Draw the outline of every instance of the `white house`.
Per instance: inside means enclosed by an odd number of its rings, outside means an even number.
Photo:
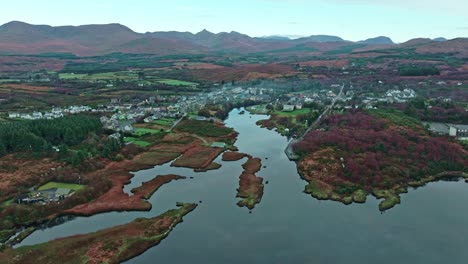
[[[287,104],[283,106],[283,111],[285,112],[289,112],[294,111],[295,107],[295,105],[287,105]]]

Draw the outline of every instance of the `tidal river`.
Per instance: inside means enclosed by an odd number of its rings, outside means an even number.
[[[378,201],[370,196],[365,204],[353,204],[348,206],[332,201],[319,201],[304,193],[305,181],[300,179],[294,162],[289,161],[283,151],[287,144],[287,139],[276,133],[256,126],[255,122],[268,117],[259,115],[239,115],[239,110],[233,110],[226,121],[227,126],[232,127],[240,133],[236,145],[240,151],[262,159],[262,164],[266,166],[257,175],[270,182],[265,186],[263,199],[249,215],[248,209],[237,207],[236,189],[244,160],[233,162],[222,162],[220,158],[215,161],[223,165],[219,170],[201,173],[195,173],[188,169],[171,167],[167,164],[150,169],[136,172],[132,182],[125,188],[126,192],[155,176],[171,173],[194,178],[170,182],[157,191],[150,200],[154,208],[149,212],[105,213],[90,217],[79,217],[54,227],[36,231],[19,245],[31,245],[74,234],[86,233],[129,222],[138,217],[153,217],[175,207],[176,202],[202,202],[197,209],[184,218],[184,222],[177,226],[162,243],[126,263],[326,263],[461,263],[468,263],[468,185],[460,182],[437,182],[402,195],[402,204],[382,214],[378,209]]]

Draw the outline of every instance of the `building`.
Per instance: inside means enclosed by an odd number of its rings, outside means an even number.
[[[455,137],[461,140],[468,140],[468,125],[449,124],[443,123],[429,122],[431,123],[425,123],[425,125],[427,125],[429,130],[434,133],[441,135],[448,135],[452,137]]]
[[[213,142],[211,145],[211,147],[224,148],[226,147],[226,143],[222,142]]]
[[[16,112],[13,112],[9,113],[8,117],[11,118],[19,118],[20,116],[20,114]]]
[[[459,125],[449,124],[449,136],[457,137],[458,139],[467,140],[468,140],[468,125]]]
[[[283,111],[286,112],[290,112],[294,111],[295,107],[295,105],[287,105],[289,104],[283,106]]]

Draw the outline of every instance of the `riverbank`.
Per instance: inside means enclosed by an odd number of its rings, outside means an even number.
[[[233,129],[225,127],[223,123],[212,123],[207,121],[193,122],[189,120],[184,120],[179,124],[182,128],[176,127],[172,133],[151,134],[141,135],[142,139],[150,144],[146,147],[139,147],[133,144],[127,145],[115,156],[119,159],[112,160],[104,158],[95,158],[87,160],[78,168],[66,167],[60,167],[52,171],[50,178],[58,177],[65,178],[72,176],[84,183],[85,187],[62,201],[43,204],[12,204],[7,206],[0,212],[0,216],[4,219],[13,219],[17,222],[10,223],[2,222],[2,230],[0,230],[0,239],[5,241],[24,226],[30,226],[52,220],[56,217],[69,214],[88,216],[104,212],[119,211],[147,211],[151,209],[151,204],[137,195],[130,196],[123,192],[123,188],[134,176],[132,172],[152,168],[175,160],[174,166],[188,167],[198,171],[202,171],[218,169],[220,165],[212,162],[225,149],[211,146],[212,142],[226,142],[230,147],[236,140],[237,134]],[[181,131],[191,129],[190,124],[197,124],[197,129],[187,132]]]
[[[167,237],[174,227],[182,221],[183,217],[195,209],[197,204],[182,204],[178,203],[179,208],[168,211],[154,218],[139,218],[127,224],[106,229],[93,233],[84,235],[80,235],[54,240],[50,242],[38,245],[22,247],[17,249],[8,249],[0,254],[0,262],[3,263],[71,263],[120,263],[141,254],[150,248],[160,243],[163,239]]]

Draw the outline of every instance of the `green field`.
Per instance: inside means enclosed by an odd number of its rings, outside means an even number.
[[[139,140],[135,140],[137,141],[133,141],[132,143],[139,146],[144,147],[146,147],[152,144],[150,143],[145,141]]]
[[[63,183],[55,182],[49,182],[39,187],[38,190],[41,191],[50,189],[55,188],[61,188],[70,189],[74,191],[77,191],[82,189],[83,187],[84,189],[84,185],[76,184]]]
[[[278,114],[276,115],[282,116],[291,117],[303,114],[306,114],[310,112],[312,110],[308,108],[303,108],[303,109],[291,111],[291,112],[278,111],[274,111],[273,114]]]
[[[154,123],[158,125],[165,126],[172,126],[175,120],[174,119],[166,118],[163,118],[156,120]]]
[[[197,83],[183,81],[170,79],[162,79],[157,81],[157,82],[162,83],[167,85],[180,86],[188,86],[197,85]]]
[[[246,110],[253,114],[267,114],[268,112],[268,110],[266,108],[266,104],[261,104],[263,105],[258,105],[250,106],[246,107]]]
[[[126,71],[122,71],[120,72],[108,72],[92,74],[84,74],[64,73],[60,73],[59,76],[60,79],[77,79],[89,81],[106,80],[137,80],[139,75],[135,72]]]
[[[136,128],[133,134],[137,136],[141,136],[147,134],[157,134],[161,132],[160,130],[151,129],[147,128]]]
[[[368,113],[377,117],[386,119],[398,125],[408,127],[414,129],[421,127],[421,122],[417,119],[409,116],[405,114],[405,113],[398,110],[388,109],[380,109],[376,110],[368,110]]]
[[[124,137],[124,142],[127,143],[132,143],[139,146],[145,147],[151,145],[151,143],[141,140],[137,139],[139,138],[131,137]]]
[[[230,134],[233,132],[233,128],[221,127],[217,126],[212,123],[207,121],[189,120],[183,120],[177,125],[176,129],[183,132],[187,132],[202,136],[215,137],[225,136]]]
[[[18,79],[0,79],[0,83],[13,83],[20,82],[20,80]]]

